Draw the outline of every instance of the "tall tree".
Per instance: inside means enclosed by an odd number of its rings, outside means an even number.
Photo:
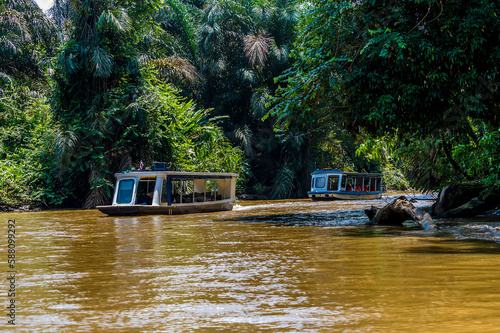
[[[18,84],[0,87],[0,210],[7,207],[16,208],[26,205],[39,205],[43,203],[47,205],[60,204],[68,195],[67,188],[60,182],[58,165],[56,155],[57,148],[55,144],[58,133],[58,125],[54,120],[46,99],[43,95],[27,87]]]
[[[307,16],[297,52],[297,61],[294,68],[282,81],[288,85],[282,90],[280,102],[274,111],[281,117],[281,125],[288,126],[290,119],[298,119],[312,108],[316,119],[321,118],[316,105],[327,111],[328,122],[340,119],[352,129],[378,135],[395,135],[401,140],[431,138],[434,148],[439,148],[460,178],[482,177],[491,172],[486,170],[476,175],[465,161],[456,161],[455,148],[466,143],[471,148],[479,144],[478,139],[486,133],[496,133],[499,125],[498,108],[499,104],[498,77],[500,22],[497,17],[500,9],[496,1],[481,0],[463,1],[393,1],[368,0],[359,2],[343,1],[313,1],[315,9]]]
[[[131,166],[131,162],[143,159],[147,163],[157,160],[170,161],[172,166],[198,170],[204,166],[216,166],[208,162],[209,157],[220,162],[216,165],[218,170],[237,171],[241,163],[238,151],[233,149],[208,119],[205,111],[197,109],[192,103],[183,101],[176,90],[168,86],[163,87],[153,76],[148,66],[152,52],[145,51],[148,40],[158,41],[159,27],[155,19],[161,4],[159,0],[136,1],[92,0],[73,3],[75,8],[70,38],[64,44],[57,62],[57,87],[53,103],[55,112],[62,125],[60,141],[62,159],[72,172],[72,182],[78,196],[85,197],[84,207],[90,208],[108,202],[113,173]]]
[[[143,43],[147,60],[157,71],[158,77],[166,82],[174,84],[183,89],[183,93],[191,98],[195,98],[200,86],[202,78],[198,67],[199,61],[199,52],[197,42],[199,31],[199,22],[201,18],[202,11],[189,1],[175,0],[166,0],[156,15],[155,20],[160,25],[161,29],[156,39],[149,40]]]
[[[270,95],[276,87],[273,79],[290,65],[289,50],[292,46],[296,35],[295,29],[297,9],[294,1],[241,1],[225,0],[223,1],[207,1],[204,8],[200,33],[199,47],[201,72],[204,79],[202,99],[204,106],[214,108],[213,113],[218,116],[227,116],[223,123],[224,128],[233,141],[241,146],[246,153],[253,175],[249,185],[262,187],[275,185],[280,169],[284,168],[285,152],[284,147],[273,133],[273,122],[269,119],[263,122],[262,118],[267,112],[267,103]],[[292,186],[289,182],[290,177],[286,177],[287,185],[276,192],[276,197],[284,197],[292,194]]]
[[[46,17],[34,1],[28,0],[2,0],[0,4],[0,197],[1,208],[35,204],[57,204],[68,195],[65,189],[60,188],[54,143],[58,132],[58,126],[54,120],[45,96],[49,95],[50,83],[48,76],[50,65],[50,60],[55,54],[59,41],[56,27],[52,21]]]
[[[57,61],[56,89],[53,106],[58,119],[64,126],[62,139],[68,166],[74,173],[73,179],[78,182],[72,185],[79,190],[78,196],[86,196],[85,207],[91,207],[108,201],[110,171],[129,164],[135,142],[138,146],[144,143],[139,134],[146,116],[142,110],[130,110],[127,106],[135,100],[141,91],[142,80],[135,45],[149,26],[152,15],[160,4],[154,1],[126,2],[102,0],[74,1],[73,31],[64,45]]]
[[[4,0],[0,2],[0,82],[10,83],[14,80],[20,80],[24,82],[36,84],[36,80],[44,80],[44,72],[48,64],[46,54],[52,55],[58,44],[58,37],[54,23],[48,18],[43,13],[36,3],[32,0]]]

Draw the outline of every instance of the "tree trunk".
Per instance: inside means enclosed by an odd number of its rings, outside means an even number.
[[[437,227],[430,215],[419,208],[415,207],[406,197],[402,196],[380,209],[374,208],[365,211],[365,212],[373,224],[388,225],[402,225],[403,222],[409,220],[413,220],[419,224],[424,230],[437,230]]]
[[[448,161],[451,165],[453,169],[460,173],[464,178],[468,180],[472,180],[472,177],[467,174],[458,164],[453,158],[449,149],[449,146],[445,139],[444,135],[442,134],[441,133],[441,138],[443,150]]]

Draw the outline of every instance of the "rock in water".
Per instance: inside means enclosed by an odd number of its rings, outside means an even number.
[[[447,211],[458,207],[467,203],[472,199],[476,197],[484,190],[484,186],[477,184],[462,184],[454,183],[444,187],[440,192],[438,199],[434,204],[431,209],[431,215],[434,216],[441,214]]]
[[[364,212],[369,216],[373,216],[370,223],[384,225],[402,225],[403,222],[409,220],[413,220],[419,224],[424,230],[437,230],[437,227],[430,215],[421,209],[416,207],[405,197],[401,196],[382,208],[375,212],[373,208]]]

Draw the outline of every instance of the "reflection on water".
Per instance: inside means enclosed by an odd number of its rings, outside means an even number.
[[[273,202],[242,202],[231,212],[174,216],[108,217],[96,211],[59,211],[12,214],[0,214],[5,221],[15,218],[18,224],[18,307],[16,332],[257,332],[497,332],[499,322],[497,313],[500,303],[500,248],[495,221],[438,221],[439,232],[426,232],[409,223],[403,227],[369,226],[362,210],[374,205],[382,205],[382,201],[312,202],[305,199]],[[425,206],[430,203],[422,199],[417,205]]]

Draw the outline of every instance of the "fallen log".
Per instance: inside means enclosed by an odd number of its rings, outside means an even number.
[[[419,224],[424,230],[437,230],[437,227],[430,215],[421,209],[416,207],[405,197],[401,196],[385,206],[384,208],[378,209],[373,207],[369,210],[365,210],[365,212],[369,218],[372,224],[387,225],[402,225],[403,222],[409,220],[413,220]]]

